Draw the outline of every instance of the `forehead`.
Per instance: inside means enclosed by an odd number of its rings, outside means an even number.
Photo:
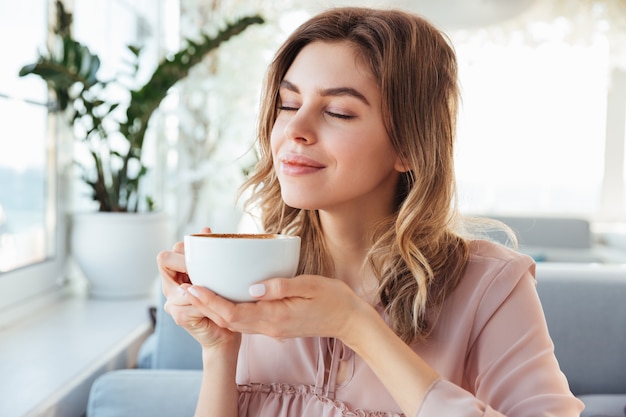
[[[284,79],[302,88],[312,84],[319,88],[331,88],[342,86],[357,88],[361,91],[371,94],[378,91],[378,83],[356,46],[348,41],[329,42],[325,41],[315,41],[305,46],[298,54],[285,75]]]

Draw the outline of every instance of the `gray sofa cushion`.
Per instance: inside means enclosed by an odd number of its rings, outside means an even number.
[[[566,264],[553,268],[548,265],[537,264],[537,288],[544,310],[549,330],[555,345],[555,353],[561,367],[569,381],[572,392],[578,396],[590,394],[624,394],[626,389],[626,268],[588,265],[571,265],[571,271]]]
[[[580,397],[585,404],[585,409],[581,415],[581,417],[622,417],[626,416],[626,394],[612,394],[614,395],[607,394],[603,395],[597,394],[599,395],[584,395]]]
[[[506,224],[514,231],[517,236],[520,246],[543,247],[577,249],[591,249],[592,241],[591,226],[589,220],[577,218],[536,217],[497,216],[488,216]],[[505,235],[496,231],[491,231],[489,236],[502,243],[506,243],[507,239]]]
[[[202,371],[190,371],[129,369],[112,371],[102,375],[94,383],[91,388],[87,409],[87,417],[139,417],[170,416],[190,417],[194,414],[200,387]]]

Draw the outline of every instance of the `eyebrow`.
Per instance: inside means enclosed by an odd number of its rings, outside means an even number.
[[[350,96],[355,98],[361,101],[365,104],[369,106],[370,104],[366,97],[356,89],[349,87],[335,87],[333,88],[319,89],[319,94],[324,97],[331,96]],[[283,80],[280,84],[280,88],[284,88],[299,94],[300,92],[299,88],[295,85],[287,80]]]

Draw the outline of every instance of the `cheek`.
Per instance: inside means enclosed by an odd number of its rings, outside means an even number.
[[[271,132],[270,141],[270,148],[272,155],[276,155],[279,147],[282,142],[284,135],[281,133],[284,132],[284,126],[277,120],[274,125]]]
[[[340,154],[343,160],[353,165],[361,165],[365,161],[375,161],[382,165],[395,164],[396,158],[396,153],[386,133],[382,132],[378,132],[373,129],[359,132],[358,134],[352,135],[354,141],[342,141],[335,147],[337,156]]]

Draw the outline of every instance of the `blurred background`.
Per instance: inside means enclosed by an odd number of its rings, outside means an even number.
[[[217,230],[235,230],[241,218],[241,204],[235,201],[236,190],[255,160],[254,141],[259,93],[265,69],[279,43],[302,21],[323,8],[345,5],[364,5],[401,8],[423,14],[448,34],[458,52],[462,101],[458,129],[457,166],[460,208],[464,213],[498,216],[576,217],[589,221],[594,232],[622,235],[626,224],[625,160],[624,151],[626,116],[626,1],[614,0],[491,0],[337,1],[199,0],[66,0],[64,4],[73,16],[73,36],[101,57],[101,78],[115,80],[128,60],[127,44],[142,47],[137,83],[145,82],[160,60],[176,52],[186,40],[211,32],[243,15],[261,14],[266,22],[254,25],[207,56],[182,82],[175,84],[151,121],[143,151],[149,171],[144,180],[152,186],[157,209],[167,212],[174,224],[174,237],[208,224]],[[89,162],[90,156],[63,133],[63,121],[50,119],[48,111],[55,105],[41,78],[17,75],[21,67],[35,61],[49,40],[56,16],[53,0],[26,0],[18,2],[1,1],[0,8],[0,38],[3,44],[0,80],[0,274],[59,255],[64,256],[56,212],[71,213],[96,210],[85,184],[79,180],[74,160]]]
[[[550,325],[557,337],[561,323],[572,326],[556,347],[584,349],[571,355],[573,365],[591,365],[604,393],[607,379],[623,387],[623,348],[623,279],[626,274],[626,0],[141,0],[63,0],[63,5],[72,18],[71,34],[81,58],[68,67],[91,68],[80,75],[90,78],[94,55],[99,57],[97,101],[120,107],[109,115],[95,111],[107,128],[123,120],[132,92],[151,82],[151,74],[189,45],[200,45],[230,23],[247,16],[263,16],[264,23],[251,25],[195,63],[166,93],[149,122],[135,174],[142,173],[139,198],[153,207],[153,212],[130,215],[117,232],[108,221],[129,213],[101,213],[80,167],[95,173],[94,159],[83,137],[87,127],[65,110],[40,76],[19,74],[22,69],[48,55],[55,62],[64,61],[67,45],[54,31],[59,25],[56,0],[0,0],[0,376],[0,416],[83,416],[91,383],[104,370],[134,367],[152,357],[156,314],[163,314],[155,255],[187,234],[209,224],[215,231],[235,231],[246,222],[236,192],[256,158],[254,144],[260,91],[266,68],[278,46],[294,28],[314,13],[329,7],[351,5],[401,8],[424,15],[448,35],[457,51],[462,99],[458,125],[456,161],[460,209],[462,213],[503,219],[520,235],[521,248],[537,261],[538,287],[557,326]],[[96,144],[110,146],[115,169],[129,142],[119,131]],[[145,218],[168,221],[166,236],[155,236],[162,226],[152,226],[132,239],[133,231]],[[98,229],[76,237],[80,218],[92,214]],[[95,264],[89,269],[78,264],[79,252],[95,254]],[[169,339],[161,337],[166,350],[185,339],[178,332]],[[74,111],[89,111],[81,100],[72,102]],[[93,293],[97,285],[120,285],[114,289]],[[580,380],[589,383],[588,371],[582,367]],[[193,359],[193,355],[175,354],[178,359]],[[95,285],[96,271],[104,277]],[[609,365],[596,367],[599,358]]]

